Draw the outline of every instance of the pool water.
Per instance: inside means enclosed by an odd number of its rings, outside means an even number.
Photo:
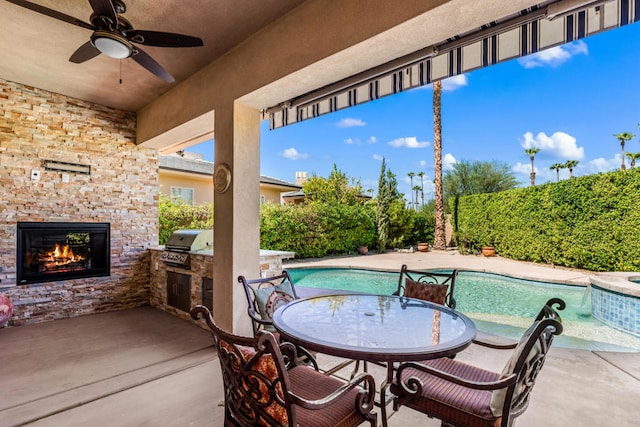
[[[454,295],[457,302],[457,309],[475,321],[479,330],[518,340],[522,333],[531,323],[544,303],[549,299],[555,297],[563,299],[567,306],[561,313],[564,329],[562,335],[556,337],[554,344],[563,347],[610,351],[640,351],[640,338],[630,334],[611,328],[591,316],[591,304],[589,288],[525,280],[495,274],[466,271],[460,271],[456,280]],[[345,268],[322,268],[318,269],[288,269],[296,286],[385,294],[391,294],[397,289],[399,273]]]

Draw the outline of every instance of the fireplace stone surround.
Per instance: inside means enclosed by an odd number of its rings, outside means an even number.
[[[10,298],[14,306],[14,312],[9,322],[10,327],[69,317],[149,305],[149,248],[158,244],[158,156],[156,150],[135,145],[136,122],[134,113],[121,111],[0,79],[0,222],[0,292]],[[17,283],[17,222],[40,222],[44,221],[110,223],[110,275],[27,284]],[[44,169],[46,162],[50,161],[89,166],[90,173],[77,173]]]

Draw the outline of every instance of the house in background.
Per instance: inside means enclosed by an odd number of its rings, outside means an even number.
[[[179,198],[187,202],[195,205],[213,202],[213,181],[214,163],[204,160],[202,156],[196,153],[184,152],[183,155],[176,154],[159,156],[159,176],[158,181],[160,194]],[[283,196],[289,193],[302,191],[303,186],[274,178],[260,175],[260,203],[284,203]],[[296,174],[306,176],[306,172]]]

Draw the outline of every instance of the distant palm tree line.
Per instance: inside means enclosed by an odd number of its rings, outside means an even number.
[[[625,153],[625,143],[635,137],[635,134],[627,132],[622,132],[613,135],[620,143],[622,152],[621,157],[622,161],[621,166],[621,170],[626,170],[625,157],[630,158],[630,167],[635,168],[636,160],[640,159],[640,152],[631,152]],[[579,162],[578,160],[569,160],[564,163],[554,163],[548,168],[551,170],[555,170],[557,175],[557,181],[559,182],[560,178],[559,173],[560,169],[568,169],[570,174],[570,178],[573,178],[573,170]],[[541,150],[537,148],[529,148],[524,150],[526,154],[530,157],[531,163],[531,171],[530,175],[531,181],[531,185],[535,187],[535,176],[534,159],[536,154]],[[638,127],[640,128],[640,123],[638,123]]]
[[[417,211],[420,210],[418,207],[422,208],[424,205],[424,182],[425,172],[422,171],[417,173],[413,172],[409,172],[407,175],[409,176],[411,184],[411,200],[410,209],[413,209]],[[416,176],[420,177],[420,185],[416,184],[414,187],[413,182],[413,178]]]

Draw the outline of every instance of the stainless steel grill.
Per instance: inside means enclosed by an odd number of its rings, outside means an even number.
[[[213,230],[176,230],[171,235],[165,245],[165,250],[161,256],[161,260],[167,264],[186,268],[190,267],[189,253],[213,249]]]

